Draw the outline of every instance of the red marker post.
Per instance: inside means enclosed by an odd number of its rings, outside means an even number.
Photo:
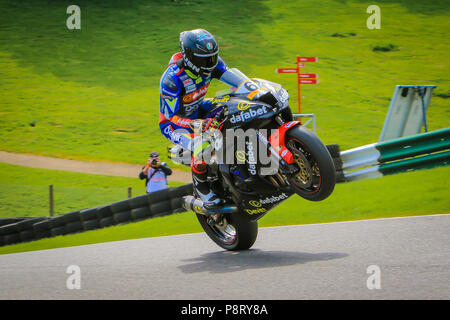
[[[277,68],[276,71],[278,73],[297,73],[298,95],[298,112],[301,113],[301,93],[300,84],[318,84],[318,75],[314,73],[300,73],[300,68],[305,67],[305,62],[318,62],[318,57],[303,57],[297,56],[297,68]]]

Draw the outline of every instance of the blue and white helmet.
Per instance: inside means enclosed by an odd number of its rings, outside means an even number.
[[[189,31],[184,31],[180,33],[180,45],[185,67],[193,73],[198,76],[208,77],[217,65],[218,61],[219,47],[214,37],[207,31],[203,29],[197,29]]]

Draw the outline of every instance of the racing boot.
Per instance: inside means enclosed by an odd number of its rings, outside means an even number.
[[[225,201],[221,198],[211,189],[207,180],[207,173],[198,173],[194,171],[193,172],[194,193],[194,197],[201,199],[204,203],[204,207],[208,210],[216,210],[222,208]]]

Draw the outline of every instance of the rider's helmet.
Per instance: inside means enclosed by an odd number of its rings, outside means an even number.
[[[186,31],[180,33],[180,45],[185,67],[186,68],[197,76],[199,75],[205,77],[209,76],[216,66],[218,61],[219,46],[213,36],[207,31],[203,29],[194,29],[196,30]]]

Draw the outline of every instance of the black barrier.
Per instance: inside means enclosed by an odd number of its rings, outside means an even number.
[[[47,218],[45,217],[38,217],[34,218],[26,219],[17,223],[17,228],[19,232],[20,240],[20,242],[26,242],[30,241],[35,240],[36,236],[33,226],[36,223],[47,220]]]
[[[32,225],[35,232],[36,238],[36,239],[40,239],[48,237],[52,236],[51,235],[51,228],[49,220],[43,220],[45,221],[38,222]]]
[[[44,238],[70,234],[107,227],[119,224],[140,221],[150,218],[163,216],[185,211],[182,205],[182,196],[191,195],[193,191],[193,183],[182,186],[163,190],[152,193],[138,196],[107,205],[70,212],[53,218],[40,217],[36,218],[10,218],[2,219],[8,222],[4,226],[0,226],[0,246],[16,243],[41,239]]]
[[[131,217],[133,220],[134,221],[138,221],[149,218],[151,217],[150,210],[149,206],[144,206],[146,207],[141,207],[132,209],[131,212]]]
[[[31,218],[25,217],[12,217],[10,218],[0,218],[0,227],[6,225],[18,222],[29,219]]]

